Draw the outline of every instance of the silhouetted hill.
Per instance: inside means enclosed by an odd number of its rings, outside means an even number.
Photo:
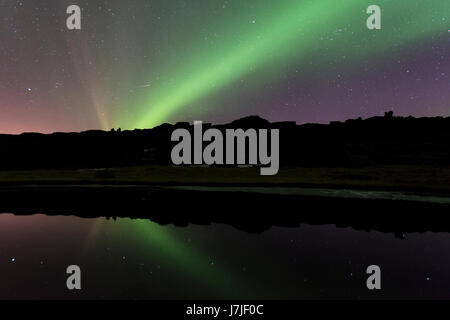
[[[258,116],[249,116],[243,118],[232,121],[229,125],[224,125],[226,126],[234,128],[240,128],[244,129],[253,128],[263,128],[271,126],[269,121]]]
[[[272,123],[257,116],[252,116],[236,120],[229,124],[212,126],[223,131],[228,128],[280,128],[280,158],[281,166],[307,167],[354,167],[372,165],[450,165],[450,118],[436,117],[430,118],[397,117],[387,114],[383,117],[373,117],[365,120],[359,119],[323,124],[313,124],[297,125],[293,122],[282,122]],[[181,122],[174,125],[164,124],[152,129],[125,131],[102,131],[94,130],[77,133],[57,133],[49,134],[27,133],[19,135],[0,135],[0,144],[2,152],[0,159],[0,170],[57,168],[99,168],[154,164],[165,165],[171,164],[170,154],[173,144],[170,140],[171,134],[176,128],[194,129],[191,124]],[[204,129],[209,126],[205,124]]]

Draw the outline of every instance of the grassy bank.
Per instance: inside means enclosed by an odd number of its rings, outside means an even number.
[[[218,168],[194,167],[143,166],[100,169],[56,170],[4,171],[0,171],[0,185],[52,184],[136,184],[169,185],[260,185],[326,187],[395,190],[450,193],[450,167],[422,166],[382,166],[358,168],[281,168],[277,176],[260,176],[258,168]]]

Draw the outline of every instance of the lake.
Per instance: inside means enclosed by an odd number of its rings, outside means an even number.
[[[358,299],[450,298],[450,235],[446,233],[409,233],[399,238],[390,233],[359,231],[349,228],[339,228],[333,225],[302,226],[295,228],[273,227],[259,234],[248,233],[223,224],[216,224],[200,226],[191,224],[186,227],[162,226],[148,220],[134,220],[127,218],[108,220],[104,218],[86,219],[73,216],[50,216],[42,215],[20,216],[0,214],[0,298],[119,299],[326,299],[331,298]],[[66,267],[74,264],[80,266],[82,273],[82,290],[69,292],[66,287]],[[373,264],[380,265],[382,290],[371,291],[366,288],[366,268]]]

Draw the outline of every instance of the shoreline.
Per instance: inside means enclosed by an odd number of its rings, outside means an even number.
[[[227,191],[209,190],[211,191],[196,190],[191,187],[175,188],[160,186],[110,186],[106,185],[58,186],[30,186],[4,189],[0,187],[0,212],[21,215],[45,214],[49,216],[76,216],[82,218],[117,218],[148,219],[161,225],[171,224],[182,227],[191,224],[201,225],[226,224],[249,233],[261,233],[273,227],[281,227],[298,228],[301,224],[316,225],[333,224],[339,227],[350,227],[357,230],[374,230],[394,234],[401,239],[405,233],[420,232],[450,232],[450,225],[446,224],[446,216],[450,210],[450,201],[443,203],[436,202],[410,201],[399,199],[356,197],[326,197],[314,194],[287,193],[240,192],[238,187]]]
[[[222,187],[311,188],[342,189],[399,192],[409,192],[442,196],[450,196],[450,166],[410,166],[402,165],[354,167],[281,167],[279,173],[275,176],[260,176],[258,167],[245,168],[225,167],[187,167],[159,166],[151,165],[147,166],[117,167],[112,168],[58,169],[9,171],[0,171],[0,188],[5,189],[32,185],[37,186],[101,185],[110,186],[132,185],[137,186],[189,186]]]
[[[99,188],[143,189],[162,188],[172,189],[195,188],[204,188],[205,193],[208,188],[214,190],[222,187],[224,193],[229,188],[241,188],[247,192],[251,192],[251,187],[255,192],[259,189],[267,189],[263,193],[270,193],[268,189],[275,190],[278,194],[280,189],[291,190],[293,194],[300,189],[308,189],[320,191],[365,192],[394,193],[408,194],[426,197],[433,197],[450,198],[450,190],[439,188],[433,188],[417,186],[394,186],[372,185],[344,184],[329,184],[325,183],[321,184],[301,183],[272,183],[268,182],[264,183],[235,183],[211,182],[207,183],[201,182],[189,182],[181,184],[177,182],[167,182],[149,183],[141,181],[56,181],[38,181],[8,182],[0,181],[0,191],[15,190],[19,190],[59,188],[71,188],[75,190],[78,188],[88,188],[92,189]]]
[[[0,192],[6,192],[14,190],[28,192],[32,190],[49,190],[53,188],[60,190],[64,189],[76,192],[77,190],[88,189],[92,190],[99,189],[120,189],[130,191],[135,191],[144,190],[148,191],[157,190],[180,190],[202,192],[235,192],[278,195],[307,196],[314,196],[322,198],[368,199],[379,200],[390,200],[394,201],[398,200],[416,202],[425,202],[446,204],[450,204],[450,194],[418,191],[397,189],[367,188],[354,188],[347,186],[331,186],[291,184],[287,185],[253,184],[242,184],[238,185],[234,184],[192,184],[180,185],[171,183],[165,184],[121,183],[97,183],[90,183],[65,184],[57,183],[29,184],[0,185]]]

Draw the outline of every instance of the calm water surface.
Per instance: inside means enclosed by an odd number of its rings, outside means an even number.
[[[86,219],[64,216],[49,217],[44,215],[24,216],[0,214],[0,298],[96,298],[212,299],[260,299],[349,298],[450,298],[450,234],[444,233],[408,234],[401,240],[391,234],[359,231],[348,228],[337,228],[333,225],[315,226],[304,225],[299,228],[273,228],[261,234],[249,234],[226,225],[176,227],[159,225],[147,220],[120,219],[116,221],[104,219]],[[73,264],[80,265],[82,272],[82,291],[75,292],[66,290],[66,267]],[[382,272],[382,290],[374,292],[366,289],[366,267],[372,264],[380,265]]]

